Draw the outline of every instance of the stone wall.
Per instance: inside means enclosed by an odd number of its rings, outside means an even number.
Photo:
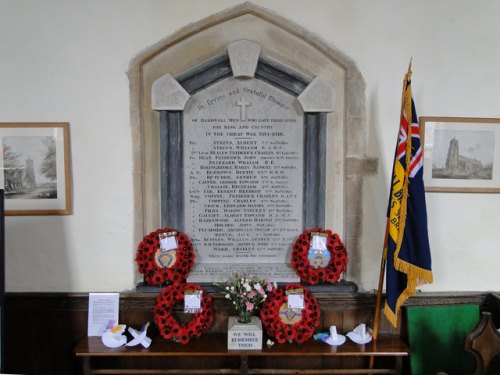
[[[212,58],[225,52],[229,43],[244,39],[260,44],[264,56],[274,59],[311,78],[319,77],[332,85],[336,91],[335,112],[327,114],[327,141],[325,227],[339,233],[349,251],[350,263],[346,276],[348,280],[356,281],[361,272],[357,265],[362,245],[362,202],[363,176],[377,172],[377,160],[366,158],[365,152],[367,132],[366,125],[365,84],[362,76],[352,60],[333,47],[328,45],[321,39],[291,21],[250,3],[245,3],[187,26],[139,54],[132,63],[129,72],[131,95],[131,114],[133,139],[142,141],[135,142],[133,151],[134,163],[135,218],[134,237],[138,243],[146,233],[160,226],[159,197],[160,184],[159,169],[159,115],[152,110],[151,87],[157,79],[167,74],[175,77]]]

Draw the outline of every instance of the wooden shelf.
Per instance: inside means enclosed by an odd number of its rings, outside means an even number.
[[[388,369],[375,369],[368,371],[374,374],[397,374],[401,373],[402,358],[409,356],[409,349],[399,336],[381,336],[377,340],[364,345],[359,345],[347,340],[343,346],[331,346],[319,341],[311,340],[301,345],[293,343],[280,344],[276,343],[271,347],[264,346],[263,350],[250,350],[244,351],[227,349],[227,334],[208,334],[185,345],[165,340],[160,337],[154,337],[151,345],[147,350],[141,346],[133,347],[108,348],[103,345],[99,337],[88,337],[81,340],[74,350],[75,356],[83,358],[84,374],[190,374],[211,373],[226,374],[230,373],[243,374],[298,374],[296,369],[248,369],[248,357],[255,357],[317,357],[393,357],[395,364],[394,368]],[[207,369],[203,370],[195,369],[93,369],[91,359],[99,357],[222,357],[240,357],[240,369]],[[367,369],[312,369],[310,370],[299,370],[301,374],[367,374]]]

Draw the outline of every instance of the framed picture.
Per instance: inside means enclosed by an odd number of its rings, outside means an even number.
[[[0,123],[0,146],[2,150],[0,164],[0,185],[5,191],[5,215],[65,215],[72,214],[70,172],[69,129],[69,123]]]
[[[427,191],[436,192],[465,192],[496,193],[500,192],[500,118],[474,118],[452,117],[420,117],[419,121],[424,147],[424,183]]]

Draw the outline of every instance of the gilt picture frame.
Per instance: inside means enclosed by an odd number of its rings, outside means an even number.
[[[72,193],[71,184],[69,123],[0,123],[0,185],[5,191],[5,214],[13,216],[28,215],[67,215],[72,214]]]
[[[420,130],[424,147],[424,182],[426,191],[433,192],[482,193],[500,193],[500,118],[450,117],[420,117],[419,122]]]

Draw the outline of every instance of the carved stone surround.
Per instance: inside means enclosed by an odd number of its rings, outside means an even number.
[[[352,60],[300,26],[268,10],[247,2],[187,26],[139,54],[132,62],[129,70],[131,106],[131,124],[133,141],[134,185],[134,239],[137,244],[146,233],[160,227],[160,156],[159,133],[160,115],[152,109],[154,105],[159,109],[161,104],[153,102],[152,91],[153,84],[161,78],[169,80],[182,74],[219,55],[227,53],[228,46],[239,40],[248,40],[261,47],[260,55],[283,64],[305,76],[334,88],[334,111],[326,115],[327,140],[325,226],[340,234],[348,249],[350,261],[346,279],[356,281],[359,275],[358,260],[362,243],[362,196],[363,176],[377,172],[377,160],[365,158],[366,132],[365,82]],[[307,101],[308,92],[304,89],[303,100]],[[247,74],[249,67],[237,74]],[[179,96],[179,104],[187,98]],[[175,85],[175,79],[166,83]]]

